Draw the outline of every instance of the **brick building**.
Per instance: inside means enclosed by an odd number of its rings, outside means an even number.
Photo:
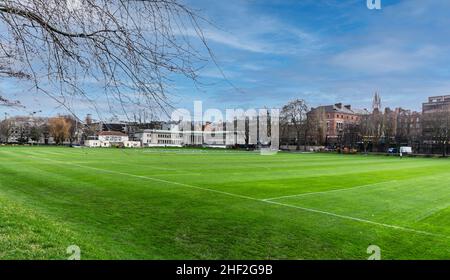
[[[336,142],[340,134],[344,129],[347,124],[356,124],[360,121],[362,116],[371,114],[367,109],[358,109],[354,108],[350,105],[344,105],[341,103],[336,103],[338,104],[324,106],[320,106],[316,108],[312,108],[310,114],[314,113],[317,110],[321,110],[325,114],[326,122],[326,142],[331,143]]]

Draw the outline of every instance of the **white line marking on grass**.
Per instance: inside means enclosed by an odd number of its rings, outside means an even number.
[[[315,209],[271,201],[255,198],[247,196],[201,187],[183,183],[139,175],[105,169],[103,169],[75,164],[68,162],[64,162],[56,160],[48,159],[44,158],[45,160],[61,164],[65,164],[87,169],[95,170],[107,173],[117,174],[127,176],[149,180],[159,182],[181,186],[225,195],[249,200],[296,209],[302,210],[308,212],[330,216],[343,219],[365,223],[408,232],[430,236],[444,238],[450,238],[450,236],[442,235],[420,230],[417,230],[400,226],[393,225],[381,223],[376,222],[360,218],[344,215],[334,213]],[[41,160],[42,158],[37,158],[33,156],[28,156],[32,158]]]
[[[337,192],[341,192],[345,191],[358,189],[363,188],[376,186],[381,184],[399,182],[396,180],[391,180],[393,181],[388,181],[370,184],[356,186],[354,187],[338,189],[325,191],[316,192],[312,192],[297,194],[270,198],[264,199],[262,200],[266,201],[270,201],[282,199],[286,198],[299,197],[315,195],[320,194],[324,194]]]
[[[183,183],[156,178],[151,177],[147,176],[138,175],[127,173],[112,170],[104,169],[76,164],[68,162],[61,162],[61,161],[44,158],[44,160],[57,163],[69,165],[78,167],[88,169],[99,171],[106,173],[118,174],[121,175],[150,180],[158,182],[182,186],[213,192],[227,195],[241,198],[250,199],[257,201],[261,201],[259,199],[253,198],[246,196],[230,193],[212,189],[195,186]],[[29,157],[37,159],[37,158],[33,156],[29,156]]]
[[[272,201],[260,200],[265,202],[286,207],[294,208],[310,212],[318,213],[331,216],[360,222],[394,229],[426,235],[431,236],[447,238],[450,238],[449,236],[438,234],[432,233],[425,231],[417,230],[400,226],[393,225],[382,223],[372,221],[364,219],[334,213],[315,209],[298,206]]]
[[[145,164],[147,165],[142,165],[142,167],[154,169],[164,171],[168,171],[185,172],[184,170],[174,168],[158,167],[151,165]],[[110,164],[119,165],[134,166],[136,165],[126,163],[118,162],[107,162]],[[190,173],[200,175],[200,173],[187,172]]]

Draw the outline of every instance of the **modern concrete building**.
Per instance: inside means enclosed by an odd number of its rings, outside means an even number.
[[[140,140],[143,147],[171,147],[194,146],[214,147],[223,148],[227,147],[226,140],[226,136],[232,132],[205,130],[207,131],[188,131],[166,130],[143,130],[135,134],[136,138]]]
[[[450,110],[450,95],[445,95],[441,96],[433,96],[428,98],[428,102],[423,103],[422,106],[422,113],[430,113],[438,111],[443,109]]]
[[[183,134],[180,132],[175,132],[168,130],[162,130],[146,129],[139,132],[135,133],[135,137],[141,142],[143,147],[159,147],[157,146],[166,147],[164,146],[171,147],[183,147]]]

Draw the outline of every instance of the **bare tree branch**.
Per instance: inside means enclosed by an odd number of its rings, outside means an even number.
[[[197,72],[213,57],[201,30],[201,24],[206,21],[178,0],[0,0],[0,29],[5,29],[0,34],[0,76],[30,79],[36,89],[67,106],[67,97],[79,97],[89,101],[101,99],[110,103],[119,104],[123,113],[127,115],[127,106],[132,105],[163,109],[170,105],[168,90],[177,74],[197,82]],[[104,93],[101,98],[90,91],[93,84]],[[199,49],[199,45],[206,53],[206,58]]]

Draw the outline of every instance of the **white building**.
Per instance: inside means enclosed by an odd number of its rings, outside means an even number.
[[[103,142],[99,140],[94,140],[90,139],[92,140],[85,140],[84,146],[95,148],[100,147],[111,147],[111,144],[108,142]]]
[[[184,142],[183,139],[183,132],[175,132],[168,130],[143,130],[135,134],[135,137],[141,141],[143,147],[182,147]]]
[[[85,141],[85,146],[90,147],[113,147],[111,146],[121,147],[136,148],[141,147],[141,141],[130,141],[128,135],[121,132],[113,131],[105,131],[98,133],[96,139],[90,139]]]
[[[188,145],[196,146],[215,147],[222,148],[226,148],[226,136],[227,132],[221,131],[182,131],[160,130],[143,130],[135,134],[136,138],[140,140],[143,147],[180,147]]]
[[[98,140],[102,142],[110,142],[111,144],[118,143],[116,144],[122,143],[129,140],[129,138],[127,134],[121,132],[113,131],[103,131],[99,133],[98,134]]]
[[[141,146],[141,142],[139,141],[125,141],[123,142],[124,146],[124,147],[129,148],[140,148]]]

